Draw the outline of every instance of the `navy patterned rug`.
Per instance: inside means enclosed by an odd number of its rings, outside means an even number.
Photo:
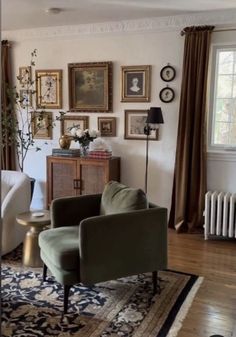
[[[63,290],[60,284],[54,281],[53,277],[48,277],[47,283],[42,281],[42,273],[40,269],[27,268],[21,267],[21,248],[3,257],[2,266],[2,337],[50,337],[54,336],[63,337],[168,337],[176,336],[183,320],[203,279],[196,276],[172,271],[164,271],[159,273],[160,294],[153,296],[151,274],[144,274],[98,284],[91,288],[79,285],[72,288],[69,300],[69,309],[67,315],[62,316],[63,306]]]

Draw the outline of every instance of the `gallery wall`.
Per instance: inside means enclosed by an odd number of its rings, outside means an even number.
[[[109,116],[117,118],[117,137],[104,138],[112,147],[113,155],[121,157],[121,181],[130,186],[144,188],[145,160],[145,141],[139,140],[124,140],[124,109],[147,109],[152,106],[161,106],[163,113],[164,123],[160,128],[158,141],[151,141],[149,151],[149,172],[148,195],[150,200],[160,205],[170,208],[175,155],[178,120],[178,112],[180,92],[184,37],[180,37],[180,30],[168,31],[97,34],[81,34],[61,37],[45,36],[45,30],[42,38],[18,38],[18,32],[11,32],[9,36],[4,32],[3,37],[12,41],[12,47],[14,74],[18,75],[18,68],[29,64],[31,50],[37,49],[36,69],[62,69],[63,73],[63,111],[68,111],[68,78],[67,63],[76,62],[113,61],[113,113],[70,113],[89,116],[89,128],[97,128],[97,116]],[[46,156],[51,154],[53,148],[58,147],[58,140],[60,136],[60,123],[56,122],[53,132],[53,138],[46,146],[42,140],[35,141],[43,150],[36,153],[33,148],[28,154],[25,166],[25,172],[36,179],[36,186],[32,204],[32,208],[41,208],[46,206]],[[121,103],[121,72],[120,68],[125,65],[151,65],[151,103]],[[175,98],[173,102],[167,104],[160,101],[159,92],[167,84],[160,79],[160,69],[169,63],[176,69],[176,78],[169,84],[175,91]],[[209,177],[211,189],[219,178],[214,181]],[[59,114],[57,110],[52,110],[54,117]],[[212,164],[209,164],[208,170],[212,171]],[[73,144],[74,148],[78,144]]]

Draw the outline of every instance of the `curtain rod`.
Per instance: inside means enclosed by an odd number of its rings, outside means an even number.
[[[221,32],[230,31],[236,31],[236,28],[224,28],[220,29],[216,29],[211,32],[213,33]],[[185,31],[183,29],[180,33],[181,36],[184,36],[185,35]]]

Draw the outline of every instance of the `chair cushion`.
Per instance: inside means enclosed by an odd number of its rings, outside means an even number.
[[[47,258],[53,264],[57,267],[67,270],[79,269],[79,226],[67,226],[69,227],[64,227],[49,229],[44,231],[40,233],[39,238],[39,245],[43,253]]]
[[[100,215],[104,215],[129,212],[131,211],[148,208],[148,204],[146,196],[144,192],[140,189],[130,188],[124,185],[114,181],[110,181],[105,187],[102,196],[101,200]]]

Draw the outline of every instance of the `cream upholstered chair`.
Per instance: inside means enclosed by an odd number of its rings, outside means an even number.
[[[17,247],[23,240],[27,229],[23,226],[16,223],[16,215],[22,212],[29,211],[31,198],[30,179],[26,174],[16,171],[2,170],[1,173],[1,240],[1,256],[11,251]]]

